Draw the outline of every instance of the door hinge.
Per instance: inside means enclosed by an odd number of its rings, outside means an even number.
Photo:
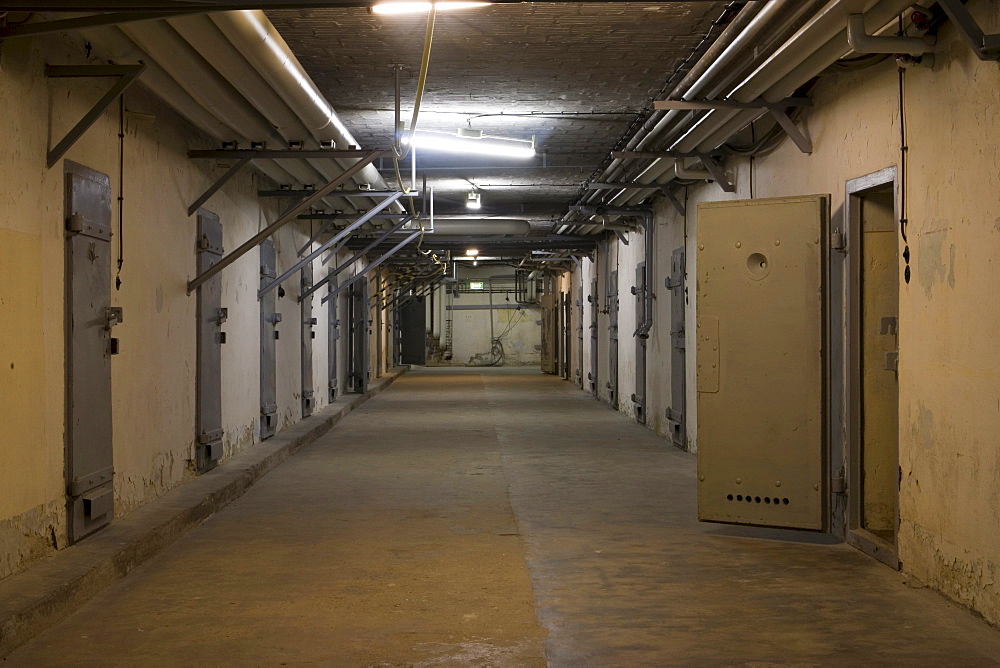
[[[884,369],[892,371],[898,371],[899,356],[899,352],[886,352],[884,356]]]
[[[889,334],[894,335],[898,334],[898,319],[894,316],[881,317],[880,324],[880,333],[883,335]]]
[[[831,493],[842,494],[846,492],[846,482],[844,474],[842,472],[831,479]]]

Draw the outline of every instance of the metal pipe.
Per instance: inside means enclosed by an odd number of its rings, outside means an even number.
[[[329,142],[344,148],[358,145],[357,141],[342,122],[291,51],[286,43],[261,10],[245,10],[209,14],[210,18],[235,47],[295,112],[317,140]],[[374,166],[365,166],[355,183],[368,183],[378,189],[386,189],[386,184]],[[339,165],[344,168],[355,162],[346,159]],[[397,211],[403,209],[396,204]]]
[[[925,38],[897,36],[874,36],[867,34],[865,26],[865,18],[863,14],[852,14],[848,17],[847,28],[847,41],[851,48],[859,54],[907,54],[918,56],[927,53],[935,41],[931,35]]]

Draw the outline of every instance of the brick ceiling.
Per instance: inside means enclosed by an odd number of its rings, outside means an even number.
[[[417,158],[418,173],[435,186],[437,212],[465,213],[464,198],[473,183],[482,189],[483,212],[542,220],[560,216],[575,197],[577,186],[592,173],[651,99],[659,96],[664,83],[700,42],[727,2],[624,2],[508,4],[438,14],[428,78],[417,128],[453,132],[459,127],[471,127],[487,134],[536,140],[539,156],[534,160],[466,158],[423,150]],[[363,147],[389,147],[391,140],[394,99],[392,63],[402,64],[403,119],[410,120],[427,19],[425,15],[379,16],[362,9],[338,9],[269,11],[268,16]],[[391,161],[382,165],[391,183]]]

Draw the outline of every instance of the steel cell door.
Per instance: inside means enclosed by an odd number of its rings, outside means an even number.
[[[426,306],[424,297],[413,297],[398,309],[399,319],[397,326],[399,330],[401,339],[400,344],[401,349],[400,354],[402,364],[411,364],[422,365],[426,363]]]
[[[355,393],[363,393],[367,391],[368,384],[369,352],[368,285],[368,279],[363,277],[353,282],[347,289],[350,330],[348,357],[348,390]]]
[[[644,330],[641,326],[646,316],[647,280],[646,265],[643,261],[636,267],[636,281],[632,291],[635,297],[635,315],[636,329],[634,333],[635,343],[635,391],[631,397],[634,407],[637,421],[642,424],[646,423],[645,406],[645,400],[647,376],[647,352],[648,330]]]
[[[668,422],[672,443],[679,448],[686,450],[687,443],[685,415],[686,411],[686,350],[685,327],[686,295],[686,276],[685,247],[680,247],[673,251],[671,261],[671,275],[665,282],[665,286],[671,292],[670,303],[670,338],[671,342],[670,363],[671,390],[670,407],[666,409],[666,418]]]
[[[311,295],[301,302],[301,349],[300,353],[301,379],[301,410],[303,418],[312,415],[315,405],[315,400],[313,384],[313,341],[315,337],[314,327],[318,321],[313,315],[313,296]],[[313,268],[312,263],[307,263],[300,271],[302,293],[313,287]]]
[[[577,308],[577,345],[578,367],[576,371],[577,375],[577,382],[582,390],[584,386],[583,370],[584,366],[584,299],[582,281],[581,277],[581,286],[578,291]]]
[[[825,525],[824,360],[824,262],[830,197],[816,196],[700,204],[698,214],[697,296],[698,504],[700,520],[820,530]]]
[[[281,314],[276,312],[277,290],[271,290],[260,299],[260,399],[261,413],[260,436],[262,441],[276,434],[277,413],[276,392],[276,341],[279,336],[277,325],[281,320]],[[272,240],[265,240],[260,247],[260,288],[266,287],[276,278],[276,250]]]
[[[111,355],[117,352],[117,341],[111,337],[111,328],[121,321],[121,310],[110,306],[111,262],[111,198],[109,178],[105,175],[68,161],[65,165],[66,265],[66,470],[69,540],[75,542],[109,524],[114,515]]]
[[[337,352],[340,333],[337,305],[339,297],[332,297],[327,301],[328,309],[328,402],[332,403],[336,400],[338,389]],[[338,285],[338,279],[332,275],[335,269],[331,267],[328,283],[328,292],[333,293]]]
[[[196,430],[195,469],[199,474],[213,469],[223,454],[223,434],[221,407],[221,353],[226,334],[221,329],[227,317],[227,310],[221,307],[222,276],[216,275],[197,287],[197,321]],[[218,216],[205,210],[199,210],[197,214],[198,235],[197,256],[198,273],[202,274],[216,264],[223,255],[223,231]]]
[[[617,407],[618,403],[619,323],[618,270],[610,273],[607,289],[607,310],[609,318],[609,342],[608,361],[609,377],[606,384],[609,394],[609,399],[612,406]]]
[[[591,334],[590,363],[590,370],[587,375],[590,385],[591,393],[596,397],[598,393],[598,367],[599,359],[598,355],[599,327],[599,304],[598,283],[595,277],[591,282],[591,294],[587,297],[591,307],[591,317],[590,330]]]

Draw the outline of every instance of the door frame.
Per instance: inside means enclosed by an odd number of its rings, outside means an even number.
[[[845,484],[846,498],[844,537],[848,544],[897,570],[901,567],[898,556],[899,502],[898,484],[895,499],[895,517],[897,544],[891,547],[861,526],[862,485],[861,480],[861,333],[860,329],[862,201],[865,196],[891,190],[894,204],[894,220],[899,220],[899,201],[897,167],[893,166],[846,181],[844,215],[844,238],[846,242],[843,339],[845,351],[843,377],[844,390],[843,422],[846,468]],[[897,438],[896,449],[897,467],[899,458]]]

